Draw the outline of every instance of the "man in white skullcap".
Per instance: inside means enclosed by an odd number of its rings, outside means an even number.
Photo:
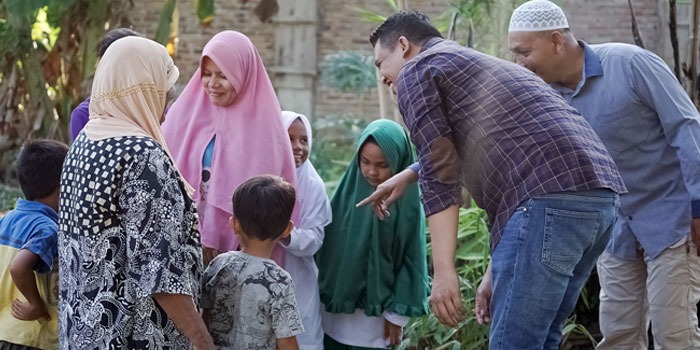
[[[523,4],[512,13],[508,35],[509,45],[517,63],[533,71],[553,87],[586,118],[605,144],[619,168],[629,192],[621,196],[621,204],[611,240],[597,263],[601,287],[600,304],[600,325],[604,337],[597,349],[646,349],[648,345],[647,331],[651,320],[655,349],[700,349],[700,331],[698,324],[696,304],[700,298],[700,149],[700,117],[697,110],[666,64],[655,54],[633,45],[618,43],[591,45],[575,39],[562,9],[547,0],[533,0]]]

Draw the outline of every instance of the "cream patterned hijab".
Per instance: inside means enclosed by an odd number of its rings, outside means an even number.
[[[117,40],[108,48],[98,64],[92,89],[91,100],[89,108],[90,118],[84,129],[87,137],[93,141],[124,136],[142,136],[152,138],[160,144],[170,156],[160,126],[160,122],[166,106],[166,94],[174,85],[179,75],[179,71],[163,46],[146,38],[132,36]],[[192,189],[185,180],[185,186],[191,195]]]

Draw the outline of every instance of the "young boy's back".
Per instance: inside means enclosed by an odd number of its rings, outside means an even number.
[[[57,255],[57,222],[58,190],[62,163],[68,149],[65,144],[48,140],[29,141],[20,152],[17,162],[19,182],[26,199],[19,199],[15,208],[0,219],[0,348],[10,347],[14,349],[54,349],[58,347],[57,330],[57,270],[55,262]]]
[[[302,331],[301,320],[297,311],[292,280],[288,273],[271,260],[251,255],[241,251],[236,251],[218,255],[208,267],[204,276],[206,293],[203,304],[211,308],[209,330],[218,346],[236,349],[252,349],[263,344],[265,349],[276,349],[276,338],[284,338],[296,335]]]
[[[239,186],[233,197],[234,216],[230,219],[243,250],[219,255],[211,261],[203,276],[202,305],[205,321],[216,346],[222,349],[299,349],[295,336],[304,331],[297,306],[293,283],[290,275],[269,258],[279,239],[288,236],[292,228],[290,219],[295,202],[294,188],[279,177],[264,175],[252,178]]]

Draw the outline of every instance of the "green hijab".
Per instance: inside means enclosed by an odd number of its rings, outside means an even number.
[[[406,132],[399,124],[388,120],[377,120],[367,126],[360,137],[353,160],[344,174],[331,200],[333,220],[325,229],[324,243],[317,255],[320,295],[327,311],[333,313],[352,313],[360,307],[368,316],[381,316],[384,310],[411,317],[424,315],[428,312],[427,297],[429,288],[427,274],[424,214],[420,203],[418,184],[408,185],[403,196],[389,208],[391,215],[382,221],[374,215],[370,205],[356,208],[355,204],[375,190],[362,175],[359,164],[359,152],[370,137],[379,145],[394,174],[404,169],[416,161]]]

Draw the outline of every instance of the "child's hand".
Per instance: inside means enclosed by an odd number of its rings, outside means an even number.
[[[15,299],[12,304],[12,315],[19,320],[30,321],[36,320],[42,317],[47,320],[51,320],[44,303],[40,305],[34,305],[28,302],[23,302],[17,299]]]
[[[389,340],[391,345],[398,345],[401,343],[402,327],[394,324],[385,319],[384,320],[384,338]]]
[[[216,249],[215,248],[203,247],[202,249],[203,253],[203,257],[204,263],[205,266],[209,264],[213,259],[221,253]]]

